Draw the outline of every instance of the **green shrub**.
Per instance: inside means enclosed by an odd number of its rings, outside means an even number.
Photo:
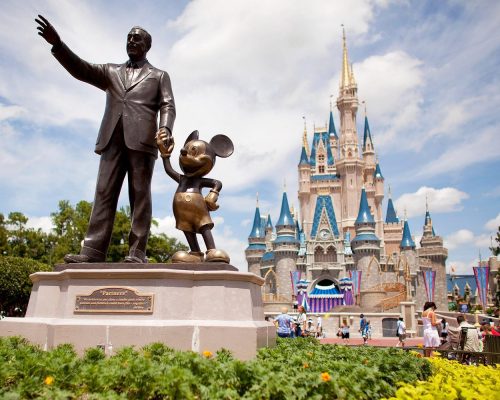
[[[7,256],[0,256],[0,313],[5,316],[24,316],[29,301],[32,285],[29,275],[41,271],[52,271],[51,267],[45,264],[26,258]]]
[[[402,350],[321,345],[315,340],[303,339],[279,339],[276,347],[260,349],[255,359],[244,362],[234,359],[230,352],[222,350],[214,354],[175,351],[157,342],[138,350],[131,347],[122,348],[113,357],[105,357],[100,349],[88,349],[80,359],[70,345],[62,345],[49,352],[45,352],[19,338],[0,338],[0,398],[101,399],[329,399],[372,399],[393,396],[398,385],[427,379],[432,371],[427,360],[417,358]]]

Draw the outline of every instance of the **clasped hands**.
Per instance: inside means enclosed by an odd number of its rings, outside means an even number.
[[[174,140],[172,135],[164,126],[157,131],[156,136],[156,141],[162,158],[170,158],[172,152],[174,147]],[[206,204],[209,211],[214,211],[218,209],[220,205],[216,204],[219,194],[217,190],[213,189],[207,194],[204,199]]]

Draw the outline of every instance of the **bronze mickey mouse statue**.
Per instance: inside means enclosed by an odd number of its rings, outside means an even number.
[[[157,142],[161,155],[166,173],[179,184],[173,200],[173,210],[176,222],[176,228],[184,232],[191,251],[177,251],[172,258],[172,263],[224,262],[229,264],[230,258],[226,252],[216,248],[211,231],[214,225],[208,211],[214,211],[218,209],[217,201],[222,185],[220,181],[204,177],[214,166],[216,157],[228,158],[234,151],[234,147],[230,138],[224,135],[217,135],[212,138],[209,143],[199,139],[199,131],[194,131],[189,135],[180,151],[179,163],[184,174],[180,174],[173,169],[170,162],[170,156],[173,150],[174,144],[173,137],[163,128],[158,131]],[[198,233],[202,235],[207,249],[205,257],[200,249],[196,235]],[[201,191],[203,187],[211,188],[210,192],[204,198]]]

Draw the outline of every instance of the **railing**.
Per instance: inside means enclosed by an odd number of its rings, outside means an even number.
[[[261,295],[264,302],[289,302],[289,304],[292,300],[282,295],[270,293],[266,293]]]
[[[381,310],[384,311],[397,307],[400,303],[401,302],[406,300],[406,291],[402,291],[404,292],[401,292],[396,295],[384,299],[380,302]]]

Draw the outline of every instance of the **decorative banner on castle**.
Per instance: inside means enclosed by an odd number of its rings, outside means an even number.
[[[297,285],[301,278],[301,271],[291,271],[290,274],[292,287],[293,295],[297,297],[298,291]]]
[[[490,269],[488,266],[473,267],[474,275],[475,276],[479,299],[484,309],[487,304],[488,282],[489,273]]]
[[[360,287],[361,281],[362,271],[355,270],[353,271],[349,271],[349,274],[352,281],[354,295],[358,295],[360,292]]]
[[[432,303],[434,300],[435,289],[436,271],[428,270],[424,271],[422,271],[424,286],[426,291],[427,296],[427,300]]]
[[[304,293],[301,304],[304,308],[305,312],[308,312],[310,308],[309,305],[307,297],[307,293]]]

